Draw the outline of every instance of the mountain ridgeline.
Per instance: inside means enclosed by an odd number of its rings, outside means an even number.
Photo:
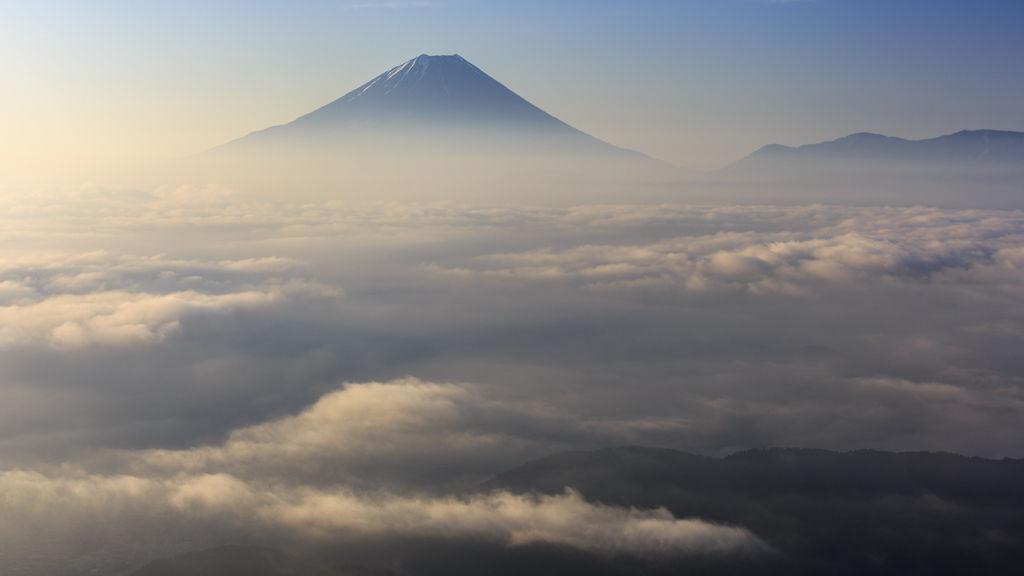
[[[890,164],[967,164],[992,166],[1000,164],[1017,165],[1024,164],[1024,132],[989,130],[967,130],[931,139],[910,140],[870,133],[857,133],[832,141],[794,147],[772,144],[763,147],[749,156],[722,170],[732,172],[764,170],[790,163],[804,163],[809,168],[816,164],[824,167],[830,162],[864,162]]]
[[[705,182],[721,202],[781,204],[804,204],[814,202],[849,205],[886,205],[905,206],[921,204],[946,208],[1024,209],[1024,133],[994,130],[968,130],[935,138],[910,140],[869,133],[854,134],[832,141],[795,147],[771,144],[724,168],[706,175]]]

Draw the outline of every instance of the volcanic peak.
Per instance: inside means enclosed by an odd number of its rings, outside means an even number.
[[[343,124],[368,124],[419,123],[507,125],[526,128],[577,132],[572,128],[528,102],[457,54],[433,56],[423,54],[389,70],[325,106],[295,120],[295,126],[321,126]]]

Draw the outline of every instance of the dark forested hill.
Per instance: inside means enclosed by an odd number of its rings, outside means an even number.
[[[746,527],[770,544],[779,554],[760,563],[735,568],[744,573],[917,574],[1012,574],[1024,569],[1024,460],[971,458],[945,453],[896,453],[867,450],[842,453],[807,449],[748,450],[721,459],[694,455],[672,450],[631,447],[555,454],[501,474],[480,487],[484,490],[505,489],[515,492],[562,493],[568,486],[592,501],[645,508],[665,506],[677,517],[690,517]],[[721,572],[732,572],[725,558],[720,563]],[[718,573],[714,566],[704,565],[709,573]]]

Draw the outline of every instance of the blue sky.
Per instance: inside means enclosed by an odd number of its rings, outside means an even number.
[[[598,137],[698,170],[720,167],[767,143],[804,144],[864,130],[917,139],[974,128],[1024,130],[1024,76],[1019,71],[1024,51],[1024,3],[1013,1],[886,0],[759,0],[540,2],[473,1],[381,2],[369,1],[203,2],[129,1],[0,3],[0,120],[6,128],[0,142],[8,176],[27,166],[50,172],[60,167],[154,160],[197,152],[253,130],[288,121],[331,100],[385,70],[419,54],[458,53],[549,112]]]

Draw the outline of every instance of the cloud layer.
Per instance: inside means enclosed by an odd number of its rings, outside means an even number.
[[[653,289],[688,291],[744,291],[756,294],[775,292],[802,296],[819,287],[869,288],[880,282],[1000,284],[1005,288],[1015,284],[1023,264],[1020,242],[1021,221],[1012,214],[952,213],[926,209],[788,209],[799,229],[811,224],[811,229],[762,232],[719,231],[713,234],[681,236],[644,244],[584,245],[558,251],[548,249],[477,256],[466,266],[445,270],[453,274],[568,281],[586,289],[630,291]],[[767,215],[781,216],[779,209],[767,208],[768,215],[744,207],[732,210],[707,210],[703,218],[748,216],[756,222]]]
[[[102,517],[128,518],[139,543],[150,528],[201,523],[165,539],[187,549],[192,535],[203,542],[238,541],[254,525],[280,536],[307,524],[321,534],[363,534],[362,516],[389,531],[408,515],[408,537],[429,533],[482,534],[503,546],[536,540],[586,550],[607,549],[609,541],[664,543],[674,550],[757,547],[749,534],[643,511],[595,508],[567,493],[551,500],[450,496],[497,472],[555,451],[637,443],[719,455],[754,446],[944,450],[991,457],[1024,456],[1024,288],[1024,216],[1021,212],[817,206],[583,206],[572,208],[443,204],[269,201],[218,188],[189,187],[148,191],[99,189],[4,191],[0,202],[0,462],[8,497],[3,504],[22,525],[47,526],[53,509],[84,510],[54,541],[87,543],[82,527]],[[349,521],[312,518],[316,506],[352,509]],[[12,566],[30,557],[20,551],[5,561]]]

